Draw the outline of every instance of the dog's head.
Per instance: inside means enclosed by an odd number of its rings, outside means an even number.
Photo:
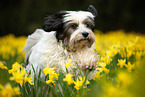
[[[95,40],[95,36],[93,32],[95,24],[94,22],[94,18],[97,16],[97,12],[95,8],[91,5],[90,5],[87,11],[61,11],[52,16],[48,16],[46,21],[43,26],[42,26],[45,31],[48,32],[52,31],[56,31],[56,37],[58,41],[62,41],[69,51],[70,50],[76,50],[80,49],[84,47],[89,47],[93,44]]]

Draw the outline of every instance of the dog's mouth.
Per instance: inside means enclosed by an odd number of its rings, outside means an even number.
[[[80,42],[84,42],[82,41],[86,42],[90,42],[92,41],[88,38],[84,38],[76,41],[79,43]]]
[[[93,41],[91,38],[81,38],[79,39],[78,39],[72,42],[73,43],[69,46],[72,47],[74,49],[81,49],[85,47],[90,47],[92,45]]]
[[[93,41],[91,39],[87,38],[83,38],[76,41],[77,46],[84,47],[85,46],[89,46],[90,47],[91,46]]]

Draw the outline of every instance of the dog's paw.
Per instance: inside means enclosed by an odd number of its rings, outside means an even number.
[[[84,71],[88,70],[91,71],[95,69],[96,68],[96,64],[90,64],[86,65],[84,69],[86,70]]]
[[[86,63],[82,63],[84,64],[79,64],[81,70],[87,72],[85,71],[89,70],[89,72],[95,70],[97,66],[96,63],[92,64]]]
[[[89,49],[86,49],[86,50],[78,52],[75,57],[76,59],[76,61],[80,67],[83,71],[87,71],[87,70],[91,71],[95,69],[97,65],[95,64],[97,63],[99,58],[98,59],[98,55],[97,52],[93,51]]]
[[[94,66],[86,66],[85,69],[90,71],[94,70]]]

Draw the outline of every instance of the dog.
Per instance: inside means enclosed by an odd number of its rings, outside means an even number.
[[[84,73],[88,70],[91,72],[92,70],[96,68],[96,64],[98,60],[98,56],[97,52],[91,49],[94,45],[95,40],[94,29],[95,26],[94,19],[97,15],[97,11],[94,7],[94,6],[90,5],[86,11],[60,11],[54,15],[51,15],[46,18],[47,19],[42,27],[42,29],[36,29],[36,30],[33,34],[28,36],[25,48],[22,50],[26,52],[25,61],[28,64],[26,68],[29,72],[30,70],[33,77],[34,75],[34,71],[33,73],[32,64],[35,70],[37,76],[40,68],[42,71],[47,65],[51,68],[56,68],[57,70],[61,70],[66,71],[66,69],[65,65],[68,61],[67,58],[71,59],[74,66],[78,65],[80,68]],[[74,67],[70,66],[68,68],[69,72],[73,72],[73,68]]]

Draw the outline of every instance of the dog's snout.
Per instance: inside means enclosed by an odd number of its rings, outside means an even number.
[[[83,32],[82,34],[85,38],[88,37],[89,33],[87,32]]]

